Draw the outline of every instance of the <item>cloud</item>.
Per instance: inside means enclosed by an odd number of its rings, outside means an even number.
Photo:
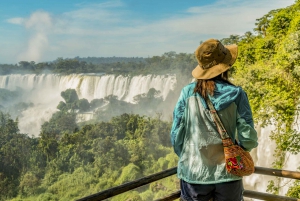
[[[20,25],[24,23],[24,19],[19,17],[15,18],[7,19],[6,22],[13,24],[15,24]]]
[[[187,36],[194,36],[198,34],[199,38],[206,35],[227,37],[231,34],[237,34],[241,35],[248,31],[252,31],[255,26],[255,20],[261,17],[266,14],[272,9],[278,8],[282,5],[282,1],[273,1],[271,7],[269,1],[265,0],[242,1],[232,0],[231,1],[225,0],[227,1],[220,0],[214,4],[205,6],[193,7],[186,10],[187,15],[178,17],[174,16],[173,18],[161,20],[161,21],[152,25],[154,30],[157,25],[160,29],[164,29],[168,33],[179,34],[177,33],[183,34]],[[292,3],[292,0],[289,1]]]
[[[95,4],[84,4],[80,5],[80,8],[76,10],[64,13],[63,15],[68,18],[76,19],[78,21],[86,21],[84,20],[93,21],[98,21],[104,22],[105,19],[105,23],[109,23],[115,20],[118,22],[123,12],[124,14],[124,10],[120,10],[117,12],[113,12],[117,9],[120,8],[124,8],[124,4],[120,1],[109,1],[111,2],[107,2]]]
[[[292,0],[282,2],[281,0],[273,1],[271,6],[269,0],[255,0],[251,1],[227,0],[220,0],[213,4],[205,6],[192,7],[180,13],[180,15],[174,15],[168,18],[158,20],[151,22],[136,18],[129,18],[130,12],[126,11],[126,7],[121,3],[105,7],[101,4],[88,6],[65,14],[69,21],[77,21],[68,27],[69,33],[75,38],[80,38],[82,43],[88,41],[83,48],[87,48],[85,52],[93,55],[93,50],[102,56],[137,56],[158,55],[164,52],[174,50],[178,52],[192,52],[199,42],[210,37],[222,38],[227,37],[232,34],[237,34],[241,35],[248,31],[253,31],[255,20],[261,17],[272,9],[283,7],[287,5],[288,1],[292,4]],[[64,42],[65,47],[72,44],[72,38]],[[121,12],[116,12],[116,9],[121,9]]]
[[[152,20],[142,18],[135,13],[122,1],[109,1],[105,3],[93,4],[78,4],[76,10],[55,15],[44,11],[37,11],[31,14],[30,18],[14,18],[7,20],[7,22],[24,26],[30,35],[24,52],[20,55],[20,59],[37,61],[46,60],[52,60],[58,57],[93,56],[141,56],[145,57],[149,56],[160,55],[169,51],[184,52],[191,53],[198,45],[200,41],[211,37],[220,39],[233,34],[241,35],[248,31],[252,31],[255,25],[255,20],[263,16],[273,9],[281,8],[294,3],[293,0],[274,0],[271,5],[269,0],[255,0],[251,1],[231,0],[220,0],[205,6],[196,6],[183,10],[179,13],[169,14],[167,18]]]

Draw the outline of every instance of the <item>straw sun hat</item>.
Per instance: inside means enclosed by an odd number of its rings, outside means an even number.
[[[237,57],[238,51],[237,45],[233,44],[234,45],[228,45],[224,46],[219,40],[213,39],[209,39],[201,44],[196,50],[195,53],[196,58],[198,62],[198,66],[192,71],[192,76],[197,79],[210,79],[217,76],[222,73],[230,69]]]

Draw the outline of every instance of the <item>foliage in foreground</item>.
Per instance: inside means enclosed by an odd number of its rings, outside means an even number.
[[[294,5],[281,9],[271,11],[257,21],[255,30],[258,35],[253,35],[250,31],[241,36],[233,35],[223,41],[227,43],[238,43],[239,49],[239,56],[235,65],[236,67],[233,73],[235,83],[243,87],[247,92],[254,114],[255,121],[263,126],[274,124],[276,128],[269,137],[276,142],[277,147],[274,154],[275,158],[273,168],[282,169],[285,163],[285,157],[287,153],[296,154],[300,153],[300,133],[296,129],[298,123],[294,121],[299,117],[300,93],[300,15],[300,1],[297,0]],[[270,181],[268,191],[278,194],[280,189],[280,178],[275,181]],[[288,192],[287,196],[295,196],[299,198],[299,182],[295,182]]]
[[[126,114],[113,118],[108,122],[101,122],[91,125],[86,125],[74,132],[63,131],[62,136],[44,130],[39,138],[31,138],[18,132],[17,122],[13,121],[10,116],[1,112],[0,116],[1,134],[0,154],[1,158],[0,175],[1,179],[0,186],[0,200],[74,200],[132,180],[176,166],[176,158],[170,145],[169,137],[170,123],[162,121],[158,118],[148,118],[140,115]],[[140,198],[137,200],[146,200],[173,191],[177,184],[176,178],[170,177],[163,182],[161,181],[136,190],[136,193],[121,196],[134,196]]]

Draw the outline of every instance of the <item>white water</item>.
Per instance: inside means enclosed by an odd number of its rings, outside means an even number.
[[[18,87],[28,90],[37,92],[37,98],[43,98],[47,97],[52,98],[60,96],[60,92],[70,88],[76,90],[80,98],[85,98],[89,100],[103,98],[112,95],[117,96],[118,100],[123,100],[134,103],[134,96],[148,92],[150,88],[154,88],[160,91],[164,100],[170,91],[170,90],[174,90],[174,86],[176,83],[176,77],[172,75],[141,75],[132,77],[119,75],[120,76],[112,75],[96,75],[74,74],[65,76],[61,76],[56,74],[41,74],[43,75],[27,74],[23,75],[17,74],[8,75],[0,76],[0,88],[4,88],[10,90],[14,90]]]
[[[19,118],[19,126],[21,133],[26,133],[38,136],[40,131],[40,127],[44,122],[49,120],[53,113],[58,110],[56,108],[59,102],[63,100],[59,93],[69,88],[75,89],[80,98],[85,98],[89,100],[103,98],[114,94],[119,100],[123,100],[129,102],[134,103],[134,96],[145,93],[151,88],[161,91],[161,94],[164,100],[170,91],[174,90],[176,83],[176,77],[172,75],[164,75],[160,76],[148,75],[142,76],[142,75],[131,77],[127,76],[105,75],[90,75],[78,74],[63,76],[53,74],[47,75],[41,75],[29,74],[27,75],[12,75],[0,76],[0,88],[14,90],[18,87],[27,90],[27,94],[22,98],[22,101],[30,101],[34,103],[34,107],[30,108],[22,113],[23,116]],[[266,167],[271,167],[274,160],[273,153],[274,155],[275,144],[269,137],[274,127],[270,126],[264,128],[257,128],[259,141],[259,146],[251,152],[257,166]],[[267,185],[269,180],[275,179],[275,177],[254,174],[244,178],[244,184],[246,189],[258,191],[262,192],[266,192]],[[284,169],[288,170],[297,171],[299,163],[300,154],[296,155],[287,154],[287,160]],[[289,186],[293,182],[289,179],[282,179],[281,184],[290,183],[281,188],[280,195],[285,195]],[[295,127],[299,132],[300,121],[295,123]],[[84,115],[78,118],[86,118]],[[92,114],[87,114],[91,116]]]
[[[75,74],[63,76],[56,74],[44,74],[40,75],[32,74],[24,74],[26,75],[15,74],[11,75],[4,75],[0,76],[0,88],[8,89],[13,91],[18,87],[26,90],[26,94],[21,98],[23,102],[30,102],[34,103],[34,106],[23,112],[21,117],[19,117],[19,127],[21,133],[27,133],[30,135],[38,136],[41,126],[44,122],[49,120],[54,112],[57,111],[56,107],[59,102],[63,100],[60,94],[67,89],[75,89],[80,99],[84,98],[90,101],[94,99],[100,99],[112,95],[116,96],[118,100],[134,103],[134,97],[137,95],[147,93],[151,87],[161,92],[162,99],[165,99],[170,91],[174,90],[176,82],[176,77],[173,75],[150,75],[126,76],[87,74]]]
[[[275,129],[274,126],[271,125],[264,128],[256,128],[258,135],[258,143],[259,143],[258,147],[252,150],[251,154],[255,162],[255,166],[270,168],[272,168],[273,163],[275,159],[273,155],[275,150],[276,146],[275,142],[270,139],[271,132]],[[276,177],[272,176],[268,176],[259,174],[253,174],[250,176],[243,178],[245,189],[257,191],[266,193],[267,188],[268,184],[268,181],[272,180],[276,181]],[[285,163],[283,169],[283,170],[296,171],[300,171],[297,169],[300,165],[300,154],[294,155],[288,152],[286,155]],[[289,188],[295,180],[291,179],[284,178],[280,178],[279,187],[280,185],[279,195],[285,196]],[[294,123],[294,129],[300,132],[300,119]],[[246,199],[249,200],[257,200],[255,199]]]

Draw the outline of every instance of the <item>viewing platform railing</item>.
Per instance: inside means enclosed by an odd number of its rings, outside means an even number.
[[[168,169],[164,171],[160,172],[138,179],[137,180],[120,185],[82,198],[76,201],[99,201],[107,199],[120,194],[134,189],[150,183],[173,175],[177,173],[177,167],[173,167],[175,168]],[[281,177],[300,180],[300,172],[274,169],[261,167],[255,167],[255,174],[260,174],[272,176]],[[249,190],[244,190],[244,197],[270,201],[300,201],[300,199],[283,196],[253,191]],[[163,198],[158,199],[155,201],[171,201],[176,199],[180,197],[180,191],[177,191]]]

